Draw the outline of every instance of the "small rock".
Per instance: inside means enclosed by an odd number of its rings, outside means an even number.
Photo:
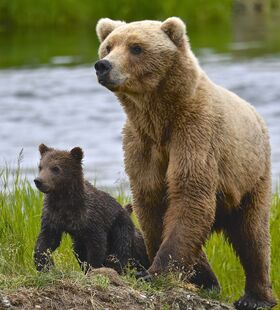
[[[143,294],[139,294],[139,297],[143,299],[146,299],[148,297]]]
[[[2,297],[0,301],[0,305],[1,305],[5,308],[10,308],[11,307],[11,303],[10,302],[7,298],[8,297]]]

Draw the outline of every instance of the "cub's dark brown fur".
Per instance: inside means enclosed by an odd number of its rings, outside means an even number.
[[[143,239],[140,233],[135,228],[128,212],[113,198],[108,194],[99,190],[83,179],[82,165],[83,151],[78,147],[74,148],[69,152],[52,149],[42,144],[38,147],[41,155],[39,170],[39,175],[34,181],[39,190],[45,193],[41,226],[41,230],[36,243],[34,258],[37,271],[48,270],[53,264],[50,254],[59,246],[63,233],[69,233],[73,241],[74,252],[82,269],[87,271],[89,267],[113,266],[120,271],[128,263],[129,259],[133,259],[147,269],[149,264]],[[112,256],[117,259],[112,261]]]

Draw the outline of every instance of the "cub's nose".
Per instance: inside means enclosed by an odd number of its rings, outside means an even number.
[[[103,76],[107,74],[112,68],[112,67],[111,63],[107,60],[100,60],[96,62],[94,66],[96,71],[96,74],[99,76]]]
[[[42,182],[39,178],[35,178],[34,181],[35,184],[37,188],[43,187],[42,186]]]

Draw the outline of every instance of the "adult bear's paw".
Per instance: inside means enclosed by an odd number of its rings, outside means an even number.
[[[135,274],[137,280],[138,279],[143,280],[143,281],[150,282],[153,278],[153,276],[146,270],[142,270],[140,271]]]
[[[239,310],[252,310],[269,309],[273,308],[277,304],[275,300],[271,299],[272,300],[259,299],[255,297],[248,294],[246,294],[234,303],[235,308]]]

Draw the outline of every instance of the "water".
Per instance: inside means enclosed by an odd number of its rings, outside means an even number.
[[[23,171],[31,181],[34,177],[39,159],[38,145],[42,143],[62,149],[69,149],[75,146],[81,146],[85,153],[84,165],[86,177],[92,181],[96,180],[97,186],[115,187],[128,180],[124,172],[121,139],[121,131],[126,117],[114,95],[97,83],[92,63],[96,57],[97,42],[90,37],[83,36],[83,43],[79,51],[74,50],[75,40],[58,51],[56,43],[64,36],[57,34],[57,41],[52,38],[55,48],[46,55],[41,51],[51,41],[41,40],[42,46],[34,48],[34,39],[20,37],[20,46],[9,38],[0,38],[0,44],[5,43],[6,50],[0,54],[5,61],[0,62],[0,120],[0,168],[8,164],[15,166],[18,154],[23,147],[24,157],[22,163]],[[211,78],[217,83],[233,91],[253,104],[267,122],[271,134],[273,180],[275,185],[280,176],[280,41],[257,37],[243,42],[239,32],[235,31],[238,35],[238,39],[227,34],[223,34],[221,42],[208,42],[201,34],[194,37],[194,48],[202,66]],[[22,48],[26,56],[19,60],[12,58],[12,51]],[[72,35],[77,41],[80,36]]]
[[[8,70],[0,72],[1,98],[0,113],[1,131],[0,135],[1,145],[1,159],[9,160],[16,157],[22,147],[24,151],[24,159],[21,166],[30,174],[30,179],[34,175],[33,171],[40,157],[36,147],[41,143],[59,148],[66,149],[76,146],[81,146],[85,153],[85,170],[87,175],[91,180],[95,178],[101,184],[111,186],[123,176],[121,142],[121,128],[124,121],[124,116],[113,94],[110,93],[98,85],[95,78],[93,68],[89,66],[81,66],[73,68],[44,68],[21,70]]]

